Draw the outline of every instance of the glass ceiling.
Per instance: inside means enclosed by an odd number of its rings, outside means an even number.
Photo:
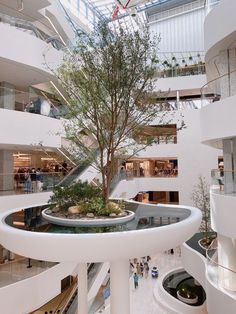
[[[117,6],[119,7],[119,17],[125,16],[126,15],[130,13],[130,10],[132,10],[136,7],[137,12],[141,12],[153,7],[163,5],[161,4],[175,2],[175,3],[179,2],[183,2],[183,0],[89,0],[88,2],[93,6],[95,10],[99,12],[104,18],[112,19],[112,15],[113,15]]]

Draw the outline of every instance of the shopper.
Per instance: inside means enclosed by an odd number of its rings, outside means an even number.
[[[36,172],[36,184],[37,192],[41,192],[42,191],[43,183],[43,176],[41,172],[41,170],[39,167]]]
[[[140,277],[141,275],[141,267],[139,263],[137,263],[136,267],[137,273]]]
[[[134,288],[137,289],[138,288],[139,278],[137,274],[138,273],[134,273],[133,277],[134,281]]]
[[[32,192],[35,193],[36,191],[36,172],[35,168],[32,168],[30,173],[31,185]]]
[[[30,174],[29,170],[26,170],[24,174],[24,192],[26,193],[30,193],[31,189],[31,181]]]
[[[149,266],[147,262],[146,261],[144,269],[145,273],[145,278],[148,278],[149,270]]]

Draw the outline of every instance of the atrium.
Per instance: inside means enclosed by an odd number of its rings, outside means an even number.
[[[236,302],[236,233],[235,229],[236,157],[236,79],[236,22],[235,17],[236,3],[232,0],[0,0],[0,34],[2,41],[0,48],[0,299],[0,314],[47,314],[51,313],[86,314],[235,314]]]

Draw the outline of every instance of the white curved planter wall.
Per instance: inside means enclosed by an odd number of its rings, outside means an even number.
[[[206,259],[199,253],[193,249],[185,243],[181,246],[181,259],[185,270],[195,278],[201,285],[205,290],[206,291],[205,275],[206,269]]]
[[[212,145],[216,142],[221,142],[221,138],[230,138],[235,136],[236,132],[235,115],[236,117],[236,108],[235,104],[236,100],[236,96],[232,96],[217,102],[212,103],[205,107],[201,109],[201,123],[202,141],[207,144]]]
[[[194,234],[200,225],[201,217],[201,212],[196,208],[184,206],[167,206],[167,208],[172,208],[176,211],[184,212],[188,211],[190,215],[182,221],[174,224],[148,229],[120,232],[91,234],[62,234],[33,232],[16,229],[5,224],[4,220],[8,213],[1,214],[1,234],[0,241],[3,246],[16,253],[36,259],[52,261],[104,262],[150,255],[158,251],[162,251],[180,245]],[[163,241],[157,241],[158,238]],[[63,252],[61,249],[63,246]]]
[[[220,234],[233,239],[236,239],[236,230],[235,226],[236,216],[235,203],[236,199],[235,196],[218,194],[213,192],[210,193],[211,199],[211,224],[213,229]]]
[[[73,273],[77,265],[76,263],[61,263],[35,276],[15,283],[4,287],[0,288],[1,313],[13,314],[20,313],[28,313],[38,308],[53,298],[61,292],[61,280],[69,275]],[[12,296],[14,300],[10,300],[10,296]]]
[[[177,268],[169,272],[168,272],[162,275],[159,279],[157,284],[154,289],[154,296],[156,300],[156,302],[160,303],[162,306],[168,309],[168,313],[175,314],[207,314],[205,303],[201,306],[192,306],[188,305],[173,297],[164,289],[162,284],[166,277],[176,272],[177,271],[183,270],[183,268]]]
[[[61,147],[61,136],[63,128],[62,123],[59,119],[55,119],[40,115],[17,111],[4,109],[0,109],[0,145],[17,145],[28,146],[32,145],[39,146],[40,142],[45,147],[50,147],[54,148]]]
[[[51,74],[51,71],[46,66],[43,54],[46,53],[46,59],[48,64],[54,68],[58,66],[62,60],[62,52],[59,51],[52,47],[44,41],[32,35],[26,33],[14,27],[10,26],[6,24],[0,23],[0,36],[1,40],[0,51],[0,58],[12,61],[29,66],[38,70],[42,71],[48,74]]]

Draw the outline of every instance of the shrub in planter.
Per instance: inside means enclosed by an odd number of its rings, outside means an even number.
[[[93,198],[94,197],[101,197],[101,191],[99,188],[89,185],[88,182],[84,182],[78,181],[78,182],[73,184],[69,186],[61,187],[55,187],[53,191],[53,195],[51,196],[49,200],[49,204],[51,204],[51,206],[55,206],[55,204],[62,210],[67,210],[69,206],[73,206],[78,204],[82,201],[87,201]]]
[[[178,286],[177,290],[180,296],[187,299],[194,299],[198,296],[197,295],[195,292],[195,288],[192,286],[191,286],[185,282],[183,283],[182,283]]]

